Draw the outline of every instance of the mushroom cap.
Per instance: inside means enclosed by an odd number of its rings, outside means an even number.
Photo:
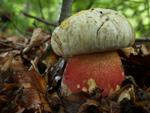
[[[134,43],[135,37],[135,33],[131,25],[125,17],[116,11],[108,9],[96,8],[95,9],[91,9],[82,11],[75,14],[62,22],[54,31],[52,35],[51,42],[52,47],[55,53],[60,56],[66,57],[70,57],[76,55],[93,53],[97,52],[101,52],[110,50],[114,50],[130,46]]]

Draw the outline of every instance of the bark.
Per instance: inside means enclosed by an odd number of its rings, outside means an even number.
[[[61,12],[59,20],[59,24],[60,23],[66,18],[70,16],[72,11],[72,4],[73,0],[63,0],[61,11]]]

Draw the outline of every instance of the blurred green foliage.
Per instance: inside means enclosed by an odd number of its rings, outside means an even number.
[[[46,20],[47,21],[58,21],[60,13],[61,6],[62,0],[0,0],[0,28],[0,32],[4,32],[7,30],[8,35],[14,34],[25,35],[30,35],[29,31],[37,27],[41,27],[46,30],[51,30],[54,28],[52,27],[44,24],[33,19],[27,17],[22,14],[22,12],[25,12],[32,15]],[[133,26],[136,32],[136,37],[150,37],[150,0],[74,0],[73,6],[72,7],[73,13],[75,13],[81,10],[92,8],[96,7],[113,9],[118,11],[124,14],[128,19]]]

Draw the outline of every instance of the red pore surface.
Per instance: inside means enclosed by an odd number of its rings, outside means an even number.
[[[102,94],[104,96],[108,96],[112,90],[112,89],[115,90],[117,85],[119,85],[122,81],[124,78],[124,73],[122,67],[121,61],[119,56],[118,56],[117,52],[104,52],[106,53],[95,54],[85,55],[75,56],[69,59],[65,70],[63,79],[62,81],[64,85],[62,85],[62,92],[66,94],[70,92],[66,92],[67,90],[65,90],[64,86],[67,86],[67,89],[68,89],[73,93],[77,93],[89,88],[87,81],[90,79],[94,79],[96,83],[97,87],[104,90]]]

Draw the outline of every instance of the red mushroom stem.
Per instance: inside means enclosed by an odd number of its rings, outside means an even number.
[[[96,88],[99,88],[103,90],[102,95],[103,96],[107,96],[111,94],[121,83],[124,79],[124,72],[122,68],[122,64],[119,56],[117,52],[106,52],[104,53],[99,53],[95,54],[83,55],[76,56],[69,58],[67,65],[65,69],[64,76],[62,82],[62,93],[63,95],[67,95],[73,93],[77,93],[82,91],[86,92],[90,92],[89,93]]]

